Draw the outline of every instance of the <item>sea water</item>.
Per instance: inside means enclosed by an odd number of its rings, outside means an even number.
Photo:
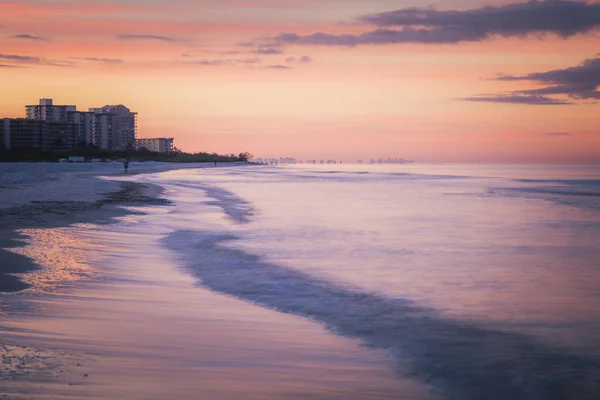
[[[436,165],[325,165],[247,166],[180,170],[118,178],[159,185],[170,206],[133,208],[137,213],[110,225],[82,224],[67,228],[22,232],[32,239],[24,251],[39,262],[73,258],[93,280],[58,296],[43,297],[29,305],[38,311],[8,318],[5,333],[24,330],[30,338],[28,344],[92,357],[68,370],[85,373],[66,385],[38,391],[56,398],[210,399],[402,399],[519,400],[598,399],[600,381],[600,166]]]
[[[420,380],[442,395],[462,399],[593,399],[600,391],[600,168],[571,166],[297,165],[173,171],[139,178],[164,186],[174,206],[154,223],[169,227],[161,242],[180,259],[186,270],[203,287],[268,309],[298,315],[323,325],[333,334],[360,340],[361,344],[390,352],[397,373]]]

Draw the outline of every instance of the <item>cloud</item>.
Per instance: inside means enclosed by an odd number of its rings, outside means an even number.
[[[505,103],[528,105],[563,105],[574,104],[574,103],[564,100],[555,99],[550,97],[537,95],[507,94],[505,95],[481,95],[459,99],[462,100],[476,102],[482,102]]]
[[[72,60],[76,60],[83,61],[99,63],[110,64],[119,64],[125,62],[121,59],[102,58],[90,57],[73,57]]]
[[[20,35],[15,35],[7,38],[10,39],[21,39],[37,41],[50,41],[50,39],[44,37],[31,35],[29,34],[18,34]]]
[[[8,61],[13,63],[12,66],[33,65],[40,65],[66,67],[74,67],[78,66],[78,61],[98,62],[109,63],[115,63],[122,62],[116,59],[98,58],[72,58],[64,60],[43,58],[43,57],[9,54],[0,54],[0,61]]]
[[[576,100],[600,100],[600,92],[598,88],[600,84],[600,57],[585,60],[577,66],[551,70],[543,72],[535,72],[520,76],[501,75],[494,80],[510,82],[526,81],[542,85],[542,87],[531,89],[513,90],[507,94],[475,96],[463,99],[470,101],[515,103],[522,104],[549,105],[577,104],[567,99]],[[557,98],[551,96],[559,96]]]
[[[566,132],[546,132],[548,133],[543,133],[543,135],[552,136],[570,136],[573,134]]]
[[[230,50],[226,51],[221,51],[215,52],[216,54],[225,55],[236,55],[243,54],[245,53],[240,51],[234,50]]]
[[[230,60],[212,59],[204,59],[200,60],[192,61],[191,64],[194,64],[204,66],[216,66],[231,65],[231,64]]]
[[[286,64],[292,64],[296,63],[301,64],[307,64],[312,62],[314,60],[309,56],[306,55],[299,58],[293,57],[289,57],[284,60]]]
[[[257,58],[249,58],[241,59],[237,59],[231,60],[235,63],[248,64],[257,64],[261,62],[261,59],[256,57]]]
[[[253,51],[253,53],[263,55],[277,55],[282,54],[282,50],[280,48],[274,47],[260,47]]]
[[[266,66],[266,68],[273,69],[291,69],[291,67],[285,65],[279,64],[275,64],[277,65],[272,65]]]
[[[302,64],[311,63],[313,61],[311,57],[305,55],[300,58],[298,62]]]
[[[0,68],[22,68],[25,66],[19,65],[2,64],[1,65],[0,63]]]
[[[521,36],[533,33],[552,33],[565,37],[587,32],[600,26],[600,4],[577,0],[531,0],[525,2],[509,4],[498,6],[486,6],[469,10],[459,11],[438,11],[434,9],[424,9],[412,8],[364,16],[359,19],[377,26],[421,26],[436,29],[454,28],[466,34],[474,33],[483,39],[489,35],[516,36]]]
[[[248,65],[261,63],[261,59],[256,57],[256,58],[232,59],[206,59],[196,60],[189,63],[192,64],[204,66],[231,66],[237,64],[243,64]]]
[[[121,34],[117,36],[117,39],[122,40],[150,40],[166,42],[173,42],[177,40],[175,39],[170,37],[153,35],[141,34]]]
[[[503,76],[496,78],[496,80],[505,81],[529,81],[547,85],[547,86],[537,89],[521,90],[517,93],[532,95],[564,95],[576,99],[600,99],[600,93],[597,89],[600,84],[600,58],[594,58],[586,60],[578,66],[552,70],[544,72],[531,73],[523,76]]]
[[[5,60],[12,61],[16,63],[31,64],[38,64],[42,63],[42,59],[38,57],[28,56],[17,55],[7,54],[1,54],[0,52],[0,60]]]
[[[373,44],[416,43],[437,44],[482,41],[494,36],[521,37],[533,34],[539,35],[554,34],[564,38],[589,32],[600,27],[600,3],[577,0],[529,0],[531,1],[495,6],[487,6],[473,9],[440,11],[430,8],[406,8],[394,11],[372,14],[359,17],[358,21],[378,27],[378,29],[359,34],[347,34],[337,35],[320,32],[307,35],[300,35],[293,33],[282,33],[271,39],[273,44],[334,45],[351,46]]]

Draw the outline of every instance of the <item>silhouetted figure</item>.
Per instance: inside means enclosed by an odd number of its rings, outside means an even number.
[[[215,168],[217,166],[217,162],[215,160],[214,165]]]
[[[124,170],[127,175],[129,163],[129,160],[125,159],[124,162]]]

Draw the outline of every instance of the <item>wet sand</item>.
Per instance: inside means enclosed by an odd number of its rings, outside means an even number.
[[[76,235],[80,243],[94,243],[85,253],[90,259],[90,266],[103,265],[102,271],[96,282],[78,286],[67,294],[42,296],[27,303],[27,309],[6,318],[2,333],[8,343],[38,349],[54,349],[56,367],[45,367],[45,373],[25,383],[22,377],[11,383],[11,391],[26,390],[30,397],[105,399],[121,398],[134,399],[292,399],[299,398],[332,399],[396,399],[404,390],[408,398],[420,398],[416,389],[397,379],[385,352],[366,349],[353,340],[336,337],[318,325],[295,316],[282,314],[196,287],[193,278],[172,268],[178,263],[166,250],[158,247],[148,250],[159,233],[126,218],[117,226],[99,230],[92,226],[79,227],[77,232],[63,232],[61,246],[52,239],[53,247],[69,248],[66,243]],[[31,232],[35,246],[50,249],[48,236]]]
[[[66,226],[81,222],[109,223],[115,217],[125,214],[124,210],[115,206],[131,203],[144,204],[159,204],[164,201],[157,198],[163,190],[155,185],[118,181],[119,176],[128,177],[136,174],[163,171],[172,169],[208,167],[208,164],[133,163],[128,174],[124,174],[121,163],[95,164],[10,163],[0,164],[0,245],[0,292],[16,292],[30,287],[15,275],[34,271],[37,267],[31,260],[3,249],[23,246],[23,237],[15,230],[27,228],[40,227],[48,228]],[[99,176],[111,176],[113,180],[96,179]]]

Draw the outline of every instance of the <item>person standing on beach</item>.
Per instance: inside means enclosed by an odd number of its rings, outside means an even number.
[[[129,161],[130,160],[126,159],[124,161],[124,169],[126,175],[128,171]]]

